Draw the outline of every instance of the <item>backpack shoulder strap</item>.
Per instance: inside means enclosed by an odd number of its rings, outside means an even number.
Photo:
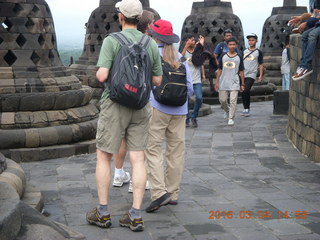
[[[118,32],[110,34],[110,36],[114,37],[121,45],[122,46],[131,44],[131,43],[125,35],[120,32]]]
[[[142,47],[147,48],[147,46],[148,46],[151,39],[150,37],[145,34],[144,33],[139,42],[139,43]]]

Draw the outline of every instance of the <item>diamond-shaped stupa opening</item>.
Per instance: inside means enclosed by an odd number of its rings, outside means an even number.
[[[48,21],[46,20],[44,20],[43,26],[46,32],[49,32],[50,28],[50,25]]]
[[[0,45],[3,41],[3,40],[0,36]]]
[[[118,17],[119,18],[117,14],[116,13],[113,17],[114,21],[118,21]]]
[[[98,44],[101,44],[103,40],[103,38],[99,35],[97,38]]]
[[[10,49],[4,57],[4,59],[9,66],[12,66],[15,62],[17,59],[17,58],[11,50]]]
[[[108,16],[104,13],[101,17],[104,21],[107,17]]]
[[[218,25],[216,24],[218,23],[214,20],[211,24],[214,26]]]
[[[32,10],[32,11],[36,16],[38,14],[40,10],[38,6],[37,8],[37,4],[36,6],[35,4]]]
[[[23,47],[27,41],[27,39],[22,35],[24,34],[19,34],[19,35],[16,40],[17,44],[21,47]]]
[[[28,30],[31,30],[35,24],[34,23],[31,19],[32,18],[28,18],[28,19],[25,25]]]
[[[16,3],[13,9],[12,9],[14,13],[16,13],[18,16],[20,12],[24,10],[22,6],[20,5],[22,4]]]
[[[38,41],[41,47],[42,46],[43,46],[45,42],[45,39],[42,34],[40,34],[38,40]]]
[[[211,41],[214,45],[217,41],[218,40],[214,37],[213,38],[212,36]]]
[[[218,31],[219,34],[221,35],[224,31],[221,27]]]
[[[33,52],[30,58],[35,65],[37,65],[40,60],[40,58],[38,54],[34,51]]]
[[[10,29],[11,29],[13,25],[11,21],[7,18],[6,19],[3,23],[4,23],[4,27],[8,30],[6,31],[10,31]]]
[[[111,27],[110,24],[111,23],[107,23],[105,27],[106,30],[109,31]]]

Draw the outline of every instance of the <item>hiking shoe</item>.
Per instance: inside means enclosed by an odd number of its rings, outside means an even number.
[[[302,69],[300,72],[295,74],[292,78],[292,79],[296,81],[296,80],[300,80],[309,75],[314,72],[313,71],[312,69]]]
[[[197,119],[192,119],[191,122],[192,122],[192,126],[193,128],[197,128],[198,126]]]
[[[224,112],[224,119],[227,119],[229,116],[229,112]]]
[[[228,125],[230,126],[234,125],[234,120],[230,119],[228,121]]]
[[[146,208],[146,212],[150,213],[155,211],[159,209],[162,205],[163,206],[167,205],[170,201],[171,200],[170,195],[169,193],[166,193],[159,198],[151,202],[151,204]]]
[[[123,185],[124,184],[129,182],[131,178],[130,179],[130,174],[129,172],[125,172],[125,175],[121,176],[123,175],[118,176],[120,175],[115,175],[113,181],[113,186],[118,187],[122,187]]]
[[[99,215],[97,207],[95,207],[95,208],[88,212],[87,212],[86,216],[86,220],[91,224],[97,225],[97,226],[105,228],[109,228],[112,224],[111,223],[111,219],[110,214],[102,216]]]
[[[132,193],[133,191],[132,181],[130,181],[130,184],[128,190],[129,193]],[[146,184],[145,190],[150,190],[150,184],[148,180],[147,179]]]
[[[144,230],[144,224],[142,218],[136,219],[131,219],[130,215],[131,214],[127,213],[126,214],[125,213],[119,221],[120,225],[120,226],[124,227],[128,227],[129,228],[133,231],[135,232],[139,232]]]

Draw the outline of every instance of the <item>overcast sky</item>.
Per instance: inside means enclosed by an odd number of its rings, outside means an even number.
[[[85,30],[84,26],[93,10],[99,6],[100,0],[47,0],[53,15],[58,42],[58,44],[68,42],[72,42],[83,45]],[[228,0],[232,2],[233,12],[241,19],[245,35],[249,33],[253,32],[260,36],[262,32],[262,28],[265,21],[271,14],[272,8],[275,7],[282,6],[284,0]],[[180,35],[182,25],[185,19],[191,12],[192,3],[196,0],[150,0],[150,6],[158,11],[163,19],[171,21],[173,24],[174,32]],[[308,6],[309,0],[297,0],[297,6]]]

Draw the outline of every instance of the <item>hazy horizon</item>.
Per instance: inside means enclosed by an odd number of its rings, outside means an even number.
[[[47,0],[53,16],[59,49],[65,45],[76,46],[81,48],[83,47],[85,32],[85,23],[87,23],[92,11],[99,6],[100,0],[67,0]],[[228,0],[232,3],[233,13],[239,17],[242,23],[244,35],[254,32],[261,38],[263,25],[265,21],[271,14],[273,7],[278,7],[283,5],[283,0],[232,0]],[[176,34],[180,35],[183,22],[188,15],[190,15],[193,2],[200,2],[202,1],[186,0],[180,0],[170,1],[170,9],[168,6],[168,0],[158,1],[154,0],[150,0],[150,6],[158,11],[162,18],[171,21]],[[308,6],[309,0],[297,0],[297,6]]]

